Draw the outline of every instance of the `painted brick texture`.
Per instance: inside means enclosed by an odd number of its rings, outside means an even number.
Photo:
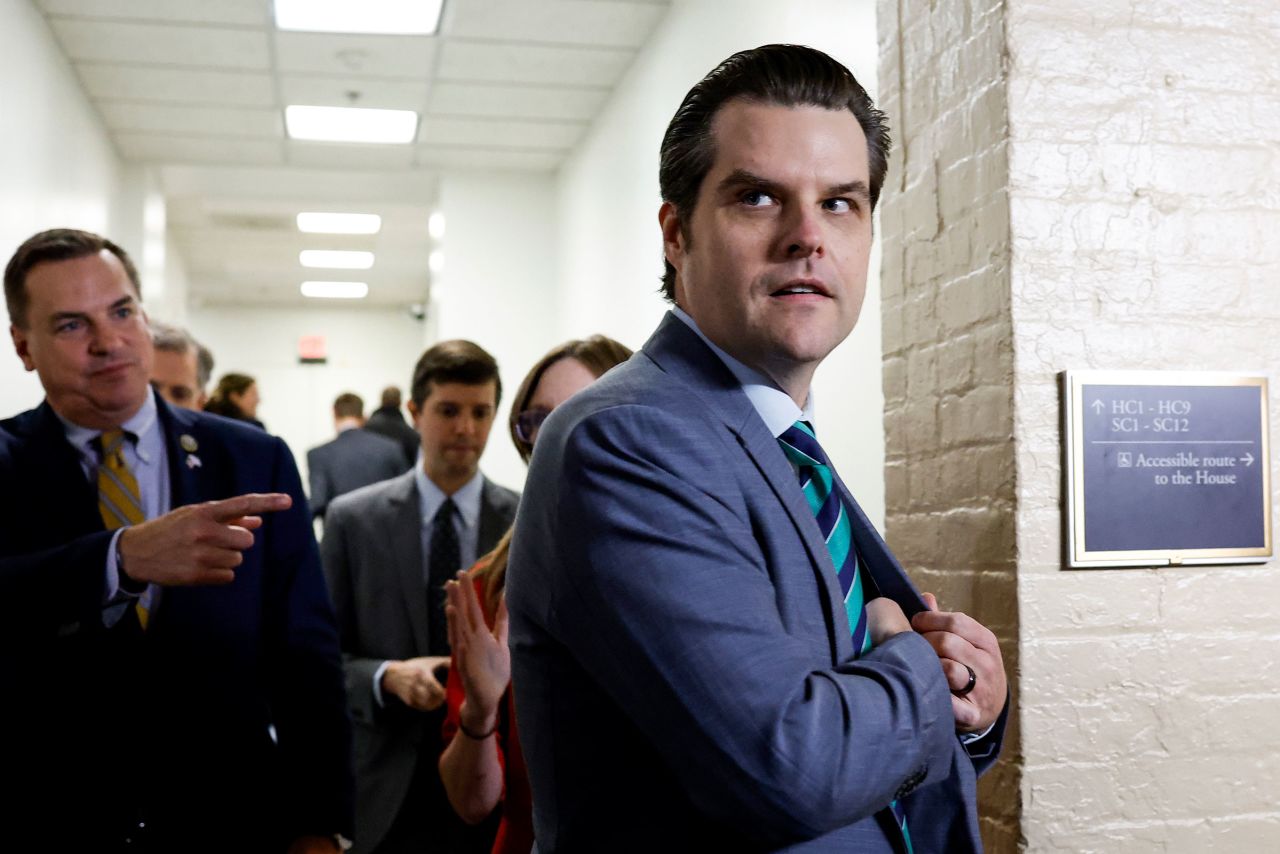
[[[1013,445],[1014,370],[1010,299],[1010,247],[1003,5],[990,0],[969,4],[920,0],[879,0],[880,106],[887,112],[896,142],[880,209],[886,451],[886,537],[918,586],[936,593],[943,608],[968,612],[997,633],[1016,695],[1018,622],[1016,578],[1016,487]],[[1019,838],[1019,725],[1013,721],[1001,763],[979,783],[983,835],[989,852],[1016,852]]]

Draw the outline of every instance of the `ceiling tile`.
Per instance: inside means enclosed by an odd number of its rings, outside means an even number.
[[[279,141],[134,133],[119,133],[112,135],[124,159],[137,162],[193,163],[266,164],[279,164],[283,162],[282,145]]]
[[[279,139],[283,137],[283,125],[280,110],[263,108],[253,109],[186,106],[132,102],[100,101],[99,107],[109,128],[115,131],[145,131],[184,134],[208,134],[222,136],[262,137]]]
[[[433,86],[429,103],[430,113],[459,116],[488,116],[581,121],[588,121],[595,116],[609,93],[608,89],[596,89],[506,86],[441,82]]]
[[[77,61],[121,62],[130,64],[195,66],[244,70],[266,70],[270,68],[268,44],[265,32],[251,30],[164,24],[159,25],[132,23],[56,19],[51,22],[56,36],[71,59]]]
[[[423,146],[418,148],[417,163],[420,167],[434,168],[451,167],[521,171],[553,171],[559,167],[564,157],[563,152],[541,151],[527,151],[503,149],[486,149],[475,147],[444,148]]]
[[[168,102],[181,105],[196,104],[218,104],[232,106],[274,106],[275,100],[271,78],[268,73],[209,71],[86,63],[75,66],[90,97]]]
[[[310,167],[326,167],[348,169],[405,169],[411,165],[413,158],[413,145],[365,145],[298,141],[290,140],[288,144],[288,163],[295,166]]]
[[[667,10],[664,6],[645,3],[585,3],[580,0],[489,0],[489,2],[458,2],[447,5],[453,16],[447,21],[446,32],[449,37],[482,38],[509,41],[607,46],[638,48]]]
[[[326,106],[353,106],[421,111],[427,99],[428,85],[425,81],[376,80],[345,77],[285,75],[281,80],[281,96],[287,104]],[[352,100],[348,95],[352,92],[358,93],[358,99]]]
[[[634,58],[634,51],[626,49],[578,47],[552,47],[541,45],[522,45],[452,39],[443,43],[438,77],[442,80],[461,81],[479,81],[526,84],[556,84],[612,87]]]
[[[422,143],[451,146],[468,146],[472,145],[495,147],[545,148],[563,151],[574,147],[588,125],[584,122],[546,122],[494,119],[481,119],[438,116],[428,116],[421,124],[418,140]]]
[[[38,0],[38,5],[50,15],[87,17],[105,19],[155,20],[244,25],[251,26],[267,26],[270,22],[270,5],[262,0],[184,0]]]
[[[428,78],[433,67],[436,40],[429,37],[352,35],[288,32],[277,32],[275,36],[277,63],[282,72],[313,72],[337,75]]]

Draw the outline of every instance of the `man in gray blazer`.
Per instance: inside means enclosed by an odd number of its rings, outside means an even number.
[[[883,117],[845,67],[808,47],[773,45],[731,56],[690,91],[667,130],[661,153],[659,217],[667,262],[665,292],[676,306],[637,355],[555,411],[541,430],[510,558],[507,590],[516,710],[532,786],[538,851],[815,851],[961,854],[980,850],[974,777],[994,761],[1003,734],[1008,692],[1000,652],[993,633],[963,614],[939,611],[932,596],[918,594],[834,471],[817,438],[810,381],[820,361],[851,332],[861,308],[872,241],[872,213],[885,173],[889,140]]]
[[[308,473],[310,486],[310,503],[314,516],[323,518],[333,499],[361,487],[396,477],[405,471],[404,452],[396,442],[366,429],[363,413],[363,401],[356,393],[344,392],[336,398],[332,407],[336,438],[307,452]]]
[[[356,803],[356,849],[363,852],[473,851],[492,843],[461,823],[449,805],[438,774],[445,683],[449,660],[443,584],[495,546],[514,518],[519,495],[487,480],[478,469],[500,397],[498,370],[492,356],[470,341],[446,341],[429,348],[415,367],[409,408],[422,443],[422,464],[404,475],[342,495],[330,505],[321,550],[324,571],[337,612],[349,700],[355,725]]]

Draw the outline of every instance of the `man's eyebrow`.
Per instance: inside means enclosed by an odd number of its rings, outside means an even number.
[[[840,184],[829,188],[827,192],[827,196],[855,196],[866,202],[870,202],[870,192],[866,183],[860,180]]]
[[[782,187],[776,182],[753,173],[744,169],[736,169],[719,182],[718,189],[724,190],[742,187],[750,187],[772,192],[778,192]]]

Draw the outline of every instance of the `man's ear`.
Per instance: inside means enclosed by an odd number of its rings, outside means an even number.
[[[25,370],[29,372],[35,370],[35,366],[29,352],[29,344],[26,333],[14,324],[11,324],[10,329],[11,338],[16,352],[23,363]]]
[[[686,243],[682,227],[682,222],[673,203],[668,201],[663,203],[660,207],[658,215],[663,241],[665,259],[679,272],[681,268]]]
[[[416,424],[420,411],[418,406],[412,400],[408,400],[405,405],[410,417],[412,423]]]

